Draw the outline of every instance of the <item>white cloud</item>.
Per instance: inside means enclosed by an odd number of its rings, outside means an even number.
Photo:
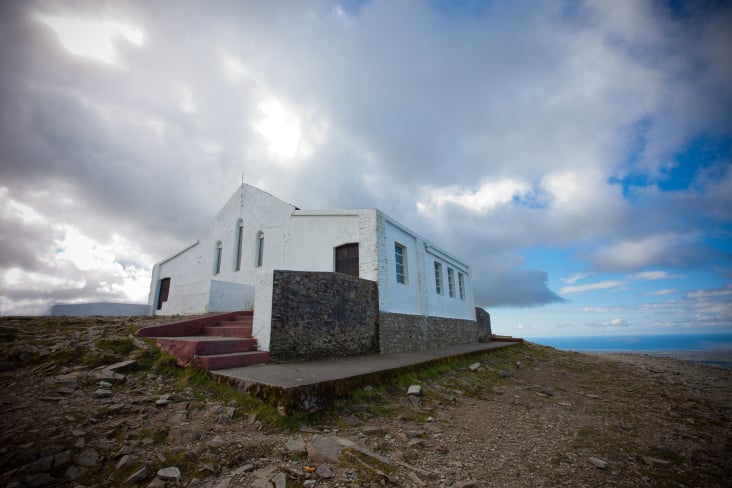
[[[625,285],[626,283],[625,281],[615,280],[608,280],[599,282],[580,285],[565,286],[560,289],[560,294],[564,295],[569,294],[590,291],[615,288]]]
[[[124,22],[107,20],[87,19],[70,16],[52,16],[36,13],[35,18],[55,32],[64,48],[73,54],[112,64],[117,61],[117,51],[114,45],[115,38],[122,38],[133,45],[141,46],[145,36],[140,29]]]
[[[631,274],[630,278],[634,279],[645,280],[655,280],[675,278],[677,277],[665,271],[648,271]]]
[[[511,203],[514,199],[523,197],[531,192],[531,186],[524,182],[509,178],[505,178],[495,181],[484,182],[477,190],[472,190],[455,186],[439,188],[429,187],[422,190],[422,196],[417,203],[417,208],[420,213],[431,214],[447,204],[454,204],[473,212],[482,213],[487,213],[501,206]]]
[[[591,275],[588,273],[575,273],[567,277],[562,279],[563,282],[568,284],[572,284],[585,278]]]
[[[679,292],[679,290],[675,289],[660,289],[662,290],[658,290],[644,293],[644,295],[651,296],[664,296],[674,294]]]
[[[589,258],[600,268],[614,270],[629,270],[645,268],[651,266],[672,264],[685,261],[685,255],[694,253],[688,246],[693,242],[693,236],[670,233],[665,233],[645,236],[637,239],[627,240],[599,248]]]
[[[627,328],[631,325],[626,321],[619,318],[615,318],[608,321],[587,324],[591,327],[597,328],[612,329],[616,329]]]

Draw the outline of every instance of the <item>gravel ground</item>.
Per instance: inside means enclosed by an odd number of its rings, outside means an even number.
[[[0,486],[177,486],[228,487],[361,486],[448,487],[651,486],[724,487],[732,477],[732,370],[643,355],[586,355],[526,344],[400,378],[393,383],[362,388],[318,415],[279,420],[274,409],[209,382],[195,371],[179,372],[149,344],[130,335],[134,328],[160,318],[36,318],[0,318],[2,353],[0,357]],[[422,395],[406,395],[411,384],[421,385]]]

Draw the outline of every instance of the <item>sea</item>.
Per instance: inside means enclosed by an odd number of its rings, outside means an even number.
[[[732,333],[726,334],[635,335],[613,336],[591,336],[547,337],[525,338],[529,341],[563,350],[594,353],[633,353],[672,357],[689,361],[732,369]]]

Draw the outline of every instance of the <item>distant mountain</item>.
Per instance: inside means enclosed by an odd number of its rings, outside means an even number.
[[[150,315],[150,306],[146,304],[117,303],[105,302],[99,302],[97,303],[63,304],[56,304],[51,307],[48,315],[55,316],[92,316],[96,315],[105,316],[129,316]]]

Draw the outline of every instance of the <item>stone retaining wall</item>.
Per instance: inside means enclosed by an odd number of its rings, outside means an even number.
[[[489,313],[480,307],[475,307],[476,314],[476,318],[478,326],[478,342],[484,343],[486,342],[490,342],[492,337],[491,321]]]
[[[380,353],[388,353],[447,347],[454,345],[475,343],[479,342],[479,327],[476,321],[464,319],[456,319],[381,312],[379,326]]]
[[[278,361],[290,361],[374,354],[379,352],[379,335],[378,290],[377,283],[344,274],[328,272],[303,272],[274,270],[273,275],[270,352],[271,359]]]

